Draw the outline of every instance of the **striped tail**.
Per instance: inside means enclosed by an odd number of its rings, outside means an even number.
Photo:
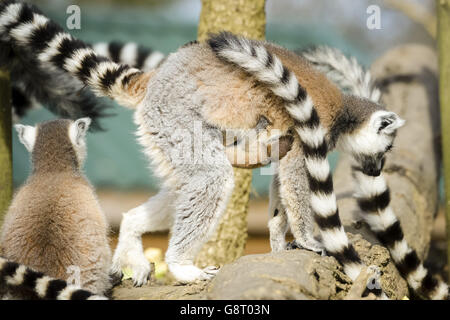
[[[338,49],[325,46],[320,46],[298,51],[297,52],[302,56],[309,61],[320,71],[343,90],[348,91],[357,96],[364,97],[373,101],[379,101],[381,94],[380,90],[374,86],[370,72],[360,65],[354,57],[347,57]]]
[[[34,81],[24,81],[24,73],[30,70],[17,70],[18,66],[10,67],[13,74],[11,78],[12,82],[12,104],[14,119],[15,123],[30,110],[43,104],[50,104],[49,109],[60,115],[63,111],[70,110],[77,115],[69,114],[65,116],[73,119],[88,116],[94,119],[99,116],[90,111],[104,107],[98,101],[92,101],[92,104],[87,104],[85,100],[90,98],[79,95],[73,97],[77,100],[66,98],[71,94],[63,92],[70,86],[71,91],[77,91],[78,86],[80,91],[83,85],[79,81],[65,80],[63,81],[70,84],[66,86],[56,85],[61,83],[61,78],[57,83],[53,83],[47,86],[47,81],[37,83]],[[165,57],[162,53],[137,44],[133,42],[123,43],[113,41],[109,43],[103,42],[96,43],[88,45],[98,54],[106,57],[117,63],[124,64],[137,68],[145,72],[153,70],[159,66],[163,61]],[[36,68],[35,73],[40,73],[39,78],[44,78],[43,71]],[[38,97],[33,95],[38,90]],[[18,76],[18,80],[14,75],[16,72]],[[55,99],[54,95],[58,95],[58,99]],[[66,76],[72,78],[72,76]]]
[[[25,291],[31,294],[34,298],[48,300],[107,300],[106,297],[97,295],[73,285],[69,285],[66,281],[49,277],[40,272],[35,271],[24,265],[12,262],[4,258],[0,257],[0,286],[6,286],[7,289]]]
[[[139,80],[142,74],[141,70],[113,62],[105,57],[97,54],[86,44],[79,40],[75,39],[58,25],[40,13],[38,9],[31,5],[10,0],[0,2],[0,39],[12,44],[14,50],[31,52],[36,60],[45,68],[66,72],[82,82],[98,95],[112,98],[122,105],[133,108],[144,98],[145,90]]]
[[[406,242],[402,228],[393,210],[390,206],[390,191],[383,175],[376,177],[369,176],[353,167],[353,176],[356,182],[356,191],[355,196],[365,221],[376,235],[380,242],[388,248],[395,264],[401,274],[407,281],[409,286],[420,295],[429,299],[449,299],[449,286],[437,279],[424,267],[417,254]],[[373,101],[378,103],[381,97],[380,91],[373,83],[369,72],[359,65],[354,58],[347,58],[340,50],[324,47],[320,47],[300,53],[320,70],[326,73],[328,77],[343,89],[348,89],[353,94]]]
[[[145,72],[150,71],[158,67],[163,61],[165,57],[164,54],[158,51],[154,51],[150,48],[139,45],[137,43],[131,42],[123,43],[114,41],[109,43],[105,42],[94,43],[91,47],[97,54],[102,55],[117,63],[124,64],[137,68]]]
[[[21,50],[20,52],[13,50],[11,41],[0,41],[0,68],[4,69],[9,71],[12,89],[12,98],[13,118],[15,122],[35,106],[43,105],[53,113],[60,117],[64,118],[77,119],[83,117],[90,117],[93,121],[92,128],[98,129],[101,127],[98,120],[107,115],[106,110],[109,106],[99,99],[81,82],[66,72],[54,70],[41,66],[34,57],[32,52]]]
[[[327,158],[328,148],[326,140],[326,131],[322,126],[318,115],[311,98],[297,80],[294,74],[283,65],[277,56],[270,53],[262,43],[235,36],[230,33],[223,32],[209,39],[208,43],[217,56],[221,59],[235,64],[252,75],[259,81],[267,85],[275,95],[280,97],[285,101],[287,110],[296,123],[296,130],[302,141],[311,192],[311,206],[327,252],[333,256],[343,265],[345,273],[353,280],[357,278],[363,267],[362,261],[348,239],[340,220],[336,199],[334,192],[331,171]]]
[[[357,190],[355,194],[359,206],[363,213],[364,219],[380,241],[384,245],[389,249],[394,262],[402,276],[406,279],[410,287],[420,295],[429,299],[448,299],[449,295],[449,289],[447,285],[433,276],[423,265],[418,256],[415,250],[411,248],[405,240],[402,228],[394,212],[390,206],[390,192],[383,175],[376,177],[372,177],[364,174],[360,171],[353,169],[353,175],[356,181]]]
[[[16,122],[26,114],[30,110],[34,108],[35,104],[33,97],[28,96],[24,88],[19,84],[12,84],[11,89],[11,100],[13,111],[13,118],[15,122]]]

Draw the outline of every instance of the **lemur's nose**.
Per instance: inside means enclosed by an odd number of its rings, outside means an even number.
[[[376,168],[371,166],[371,167],[366,168],[365,172],[364,173],[370,176],[371,176],[375,177],[380,175],[381,171],[381,169]]]

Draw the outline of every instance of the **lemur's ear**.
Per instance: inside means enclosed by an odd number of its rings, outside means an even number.
[[[15,124],[14,127],[18,133],[18,137],[20,141],[26,148],[29,152],[32,152],[35,143],[37,130],[35,127],[26,125],[19,124]]]
[[[83,118],[81,118],[75,121],[71,124],[70,131],[70,137],[72,141],[73,144],[78,145],[82,144],[84,141],[87,132],[91,123],[91,119],[87,117]]]
[[[394,133],[397,129],[401,127],[405,124],[405,120],[401,119],[396,113],[392,112],[382,111],[384,112],[380,112],[374,120],[374,125],[378,133],[390,134]]]

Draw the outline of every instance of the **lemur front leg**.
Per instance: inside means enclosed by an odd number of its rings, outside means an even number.
[[[149,232],[169,230],[173,222],[173,214],[174,210],[173,203],[175,199],[174,192],[163,189],[156,195],[152,197],[145,203],[123,214],[123,218],[121,224],[118,244],[114,254],[111,270],[111,274],[118,277],[122,277],[122,269],[126,267],[132,269],[132,279],[135,286],[140,286],[146,283],[151,273],[151,269],[149,261],[145,258],[142,243],[142,234]]]
[[[283,205],[287,214],[290,228],[295,240],[293,247],[298,247],[324,254],[324,247],[320,242],[315,239],[313,234],[314,228],[314,221],[310,205],[310,192],[307,175],[305,167],[304,156],[300,146],[300,142],[297,137],[293,143],[292,148],[285,157],[280,160],[278,173],[280,186],[279,193]]]
[[[288,229],[288,223],[285,208],[283,207],[279,193],[279,179],[278,174],[275,174],[272,179],[270,187],[269,198],[270,196],[269,209],[269,220],[268,224],[270,235],[270,243],[272,252],[278,252],[282,251],[286,249],[286,243],[285,236]]]

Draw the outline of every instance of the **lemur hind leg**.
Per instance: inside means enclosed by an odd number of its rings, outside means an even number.
[[[291,231],[295,239],[294,247],[302,248],[324,254],[324,246],[314,238],[314,221],[310,205],[310,193],[307,175],[305,167],[304,156],[300,146],[299,140],[295,139],[292,148],[284,158],[280,160],[279,171],[279,181],[280,185],[279,192],[283,206],[285,207]]]
[[[140,286],[146,283],[149,277],[151,270],[150,264],[144,255],[142,243],[142,234],[149,232],[169,230],[173,222],[173,214],[174,210],[173,203],[175,199],[175,195],[173,191],[162,189],[158,194],[152,197],[145,203],[123,214],[123,218],[121,224],[118,244],[113,257],[113,261],[111,269],[111,273],[116,276],[121,276],[123,267],[131,268],[132,272],[132,278],[134,285]]]
[[[272,179],[270,187],[270,191],[269,196],[270,196],[269,209],[269,220],[268,224],[270,235],[270,243],[272,252],[278,252],[282,251],[286,249],[286,243],[285,236],[288,229],[288,223],[285,209],[281,202],[279,191],[279,179],[278,174],[275,174]]]
[[[178,196],[176,202],[176,211],[174,224],[172,230],[172,236],[169,242],[169,247],[166,253],[166,261],[171,272],[177,280],[183,283],[189,283],[199,280],[206,280],[212,278],[218,270],[216,267],[198,268],[193,263],[196,256],[203,245],[211,236],[217,225],[221,216],[225,210],[230,195],[231,195],[234,184],[233,170],[222,149],[221,142],[218,138],[217,140],[204,144],[204,155],[210,155],[207,163],[194,166],[189,166],[177,168],[185,171],[181,173],[184,177],[179,180],[184,182],[178,186]],[[221,148],[222,152],[216,152]]]

